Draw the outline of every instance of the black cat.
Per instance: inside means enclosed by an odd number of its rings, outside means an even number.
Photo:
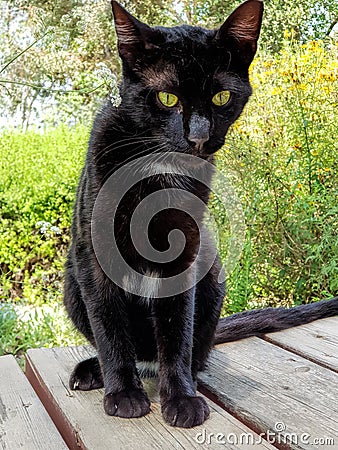
[[[158,366],[161,406],[164,419],[173,426],[190,427],[203,423],[209,415],[209,409],[204,399],[196,395],[196,375],[203,367],[213,344],[288,327],[338,313],[338,299],[286,310],[282,308],[248,312],[219,320],[225,285],[219,279],[221,266],[218,257],[213,257],[206,275],[194,282],[205,261],[209,261],[214,250],[212,241],[202,224],[210,189],[206,186],[213,173],[207,172],[205,184],[198,179],[198,171],[205,173],[203,163],[213,163],[214,154],[223,144],[228,128],[239,116],[251,93],[248,77],[248,68],[255,54],[262,19],[263,5],[259,0],[248,0],[236,9],[217,31],[188,26],[151,28],[137,20],[116,2],[112,1],[119,51],[123,65],[123,79],[120,90],[122,101],[117,108],[108,102],[98,114],[92,130],[87,157],[78,189],[72,228],[72,243],[67,260],[64,301],[65,306],[75,325],[97,350],[98,356],[82,362],[75,367],[70,379],[71,389],[86,390],[105,387],[104,407],[107,414],[122,417],[140,417],[150,412],[150,402],[142,387],[136,361]],[[172,230],[182,230],[186,240],[182,252],[172,261],[150,262],[136,250],[130,234],[131,218],[140,202],[148,196],[174,186],[200,200],[193,204],[195,219],[183,210],[170,206],[155,214],[148,227],[149,241],[157,252],[165,252],[176,244],[168,238]],[[113,281],[102,267],[93,242],[99,238],[98,246],[110,256],[109,226],[105,228],[106,218],[113,220],[119,250],[124,260],[139,273],[157,279],[158,284],[145,283],[139,295],[129,288],[134,283],[128,278],[124,287]],[[165,174],[144,176],[122,198],[112,218],[114,191],[110,192],[98,202],[99,194],[110,176],[133,161],[135,172],[144,170],[142,156],[155,156],[151,161],[164,169]],[[174,295],[163,295],[161,279],[173,277],[183,272],[187,274]],[[173,174],[169,167],[182,164],[179,155],[193,156],[196,166],[186,175],[183,170]],[[183,205],[190,202],[178,193],[175,199]],[[192,264],[198,254],[202,263],[197,267]],[[119,271],[119,263],[113,259],[111,268]],[[133,175],[129,169],[125,174],[125,180]],[[137,243],[143,246],[143,237]]]

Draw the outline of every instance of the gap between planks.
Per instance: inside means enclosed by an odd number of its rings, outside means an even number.
[[[311,322],[311,323],[276,332],[263,335],[262,339],[277,346],[311,361],[327,369],[338,372],[338,317],[331,317]]]
[[[269,433],[279,431],[275,429],[277,423],[282,423],[286,428],[276,433],[274,445],[280,448],[305,449],[317,447],[304,442],[290,442],[290,437],[295,440],[299,440],[302,434],[307,433],[314,439],[325,438],[335,443],[319,446],[323,450],[327,448],[338,448],[338,377],[337,373],[322,367],[304,358],[256,337],[219,345],[212,352],[208,369],[199,376],[202,391],[218,404],[258,433]]]
[[[87,392],[75,391],[69,391],[67,386],[69,374],[75,363],[86,357],[91,356],[86,349],[81,348],[49,349],[37,349],[28,351],[27,358],[27,375],[61,432],[70,449],[127,449],[143,450],[154,449],[186,449],[219,448],[221,445],[204,445],[196,441],[197,434],[205,432],[207,435],[220,433],[226,435],[239,436],[243,434],[252,436],[257,442],[255,449],[273,449],[274,447],[261,439],[241,422],[213,403],[208,401],[211,411],[211,416],[203,425],[190,429],[183,429],[171,427],[164,423],[161,416],[159,404],[153,401],[151,413],[144,417],[136,419],[124,419],[106,416],[103,410],[102,401],[103,391],[99,390]],[[227,443],[226,449],[250,449],[249,445],[234,445]]]
[[[44,407],[16,361],[12,355],[0,356],[0,448],[10,450],[22,449],[29,450],[43,450],[47,448],[61,450],[65,450],[68,448]]]

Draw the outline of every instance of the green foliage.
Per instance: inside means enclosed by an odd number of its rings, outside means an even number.
[[[48,121],[53,126],[62,123],[88,123],[102,98],[110,94],[115,85],[115,74],[119,72],[120,63],[118,57],[110,3],[105,0],[57,0],[53,1],[31,0],[8,0],[1,2],[0,27],[0,107],[4,108],[7,117],[11,117],[15,123],[25,129],[34,124]],[[264,2],[265,10],[260,41],[260,48],[276,53],[282,48],[284,32],[292,32],[295,39],[302,43],[314,38],[323,38],[331,32],[338,19],[338,6],[336,0],[300,0],[296,2],[289,0],[270,0]],[[144,0],[137,2],[133,0],[124,0],[120,2],[140,19],[151,25],[162,25],[169,26],[184,23],[214,28],[222,24],[231,11],[240,4],[242,0],[196,0],[192,1]],[[19,54],[38,38],[37,43],[1,73],[1,68],[16,55]],[[4,125],[0,119],[0,127]]]
[[[73,1],[69,2],[30,2],[18,1],[3,1],[1,5],[0,26],[0,105],[14,124],[24,130],[33,124],[89,123],[102,98],[110,94],[116,83],[112,70],[116,72],[118,65],[118,61],[111,17],[110,4],[104,1],[90,2]],[[21,56],[9,64],[17,54]],[[5,126],[1,117],[0,127]]]
[[[56,304],[52,304],[43,308],[36,308],[32,309],[22,306],[21,308],[8,304],[0,304],[0,356],[11,353],[21,356],[29,348],[75,345],[79,345],[84,342],[83,338],[74,330],[69,321],[65,318],[63,310]]]
[[[1,263],[0,284],[0,300],[23,298],[27,304],[40,304],[60,298],[60,288],[63,266],[63,260],[69,241],[69,228],[75,191],[88,137],[88,130],[83,127],[72,129],[61,127],[44,134],[34,131],[23,133],[8,131],[1,134],[0,147],[0,177],[2,181],[0,188],[0,232],[1,236],[0,259]]]
[[[0,135],[0,177],[2,181],[0,188],[0,234],[1,238],[0,255],[0,355],[8,353],[20,354],[30,347],[70,345],[84,342],[66,318],[61,303],[64,258],[69,244],[69,230],[73,202],[80,169],[82,165],[89,131],[83,127],[72,129],[61,127],[44,134],[37,131],[22,132],[6,131]]]
[[[234,125],[218,158],[218,163],[223,172],[232,174],[235,187],[244,207],[248,232],[247,242],[241,260],[231,276],[228,284],[230,305],[226,306],[228,311],[237,310],[237,305],[251,307],[262,305],[290,305],[337,295],[338,286],[338,234],[336,225],[338,214],[337,200],[338,188],[337,180],[338,166],[337,162],[338,146],[337,142],[338,98],[338,46],[331,43],[326,45],[320,41],[312,41],[301,46],[295,45],[292,39],[284,42],[284,49],[274,57],[262,54],[254,63],[251,76],[254,93],[242,117]]]

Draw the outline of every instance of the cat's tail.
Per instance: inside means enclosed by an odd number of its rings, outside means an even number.
[[[214,343],[217,344],[233,341],[252,336],[260,336],[266,333],[277,331],[308,323],[318,319],[338,315],[338,296],[332,299],[289,308],[270,308],[242,312],[220,319],[217,326]]]

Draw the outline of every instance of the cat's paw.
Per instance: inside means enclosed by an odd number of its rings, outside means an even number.
[[[109,415],[121,417],[126,418],[132,418],[144,416],[150,412],[150,402],[145,392],[141,389],[133,389],[131,390],[126,390],[115,393],[111,393],[105,394],[104,399],[104,406],[105,412]]]
[[[81,390],[85,391],[102,388],[104,386],[103,379],[99,363],[97,357],[93,357],[86,360],[82,361],[76,365],[70,377],[69,384],[71,390]]]
[[[200,425],[209,417],[210,411],[206,402],[203,398],[198,396],[194,397],[183,396],[181,397],[175,397],[162,403],[162,414],[164,419],[169,425],[178,427],[189,428]]]

